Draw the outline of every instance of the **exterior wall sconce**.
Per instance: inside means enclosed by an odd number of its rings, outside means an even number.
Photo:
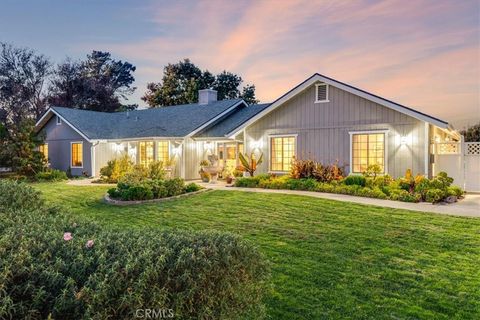
[[[173,154],[178,156],[179,155],[180,155],[182,150],[182,146],[180,145],[176,147],[174,147],[172,148],[172,152]]]
[[[260,149],[262,148],[262,141],[260,140],[258,141],[253,141],[251,142],[251,146],[253,150]]]
[[[117,143],[113,145],[113,148],[115,152],[119,153],[123,151],[124,151],[124,147],[121,143]]]
[[[208,151],[214,150],[213,149],[213,143],[211,142],[205,142],[204,145],[204,149]]]

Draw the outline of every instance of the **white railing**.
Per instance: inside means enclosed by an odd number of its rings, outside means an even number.
[[[461,143],[459,142],[438,142],[440,143],[435,143],[435,153],[444,155],[449,154],[460,154],[461,150]]]
[[[465,155],[480,155],[480,142],[466,142],[465,145]]]

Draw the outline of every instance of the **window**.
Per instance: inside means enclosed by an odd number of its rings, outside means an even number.
[[[329,102],[329,85],[325,83],[319,83],[317,84],[316,85],[316,98],[315,103]]]
[[[46,143],[39,146],[39,153],[40,151],[43,155],[46,161],[47,160],[48,162],[48,143]]]
[[[56,123],[57,125],[61,125],[62,123],[62,121],[60,117],[58,115],[56,118]]]
[[[270,160],[270,171],[281,171],[285,172],[290,170],[292,160],[295,155],[296,136],[283,136],[281,137],[271,137],[270,140],[271,159]]]
[[[139,143],[139,161],[142,166],[146,167],[151,163],[154,161],[154,143],[151,141],[145,141]]]
[[[83,143],[81,142],[72,142],[71,145],[71,166],[72,168],[77,167],[83,167]]]
[[[157,143],[157,161],[161,161],[164,165],[169,161],[169,141],[160,141],[158,142]]]
[[[385,170],[385,133],[361,133],[357,134],[352,134],[352,173],[362,173],[367,170],[367,166],[377,164],[382,168],[383,173]]]

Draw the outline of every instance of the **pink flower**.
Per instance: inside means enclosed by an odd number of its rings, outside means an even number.
[[[94,244],[94,240],[88,240],[86,244],[86,248],[92,248]]]
[[[69,232],[65,232],[67,233],[64,233],[63,239],[66,241],[72,240],[73,238],[71,233]]]

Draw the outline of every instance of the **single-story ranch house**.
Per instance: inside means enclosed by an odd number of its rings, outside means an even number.
[[[430,176],[434,165],[431,146],[434,141],[451,141],[460,140],[459,134],[446,122],[320,74],[315,74],[269,104],[249,105],[240,99],[217,101],[216,91],[208,89],[199,91],[199,103],[125,112],[107,113],[80,110],[51,106],[36,124],[37,130],[45,133],[45,145],[41,147],[52,168],[71,171],[73,175],[98,176],[100,169],[110,160],[127,153],[135,163],[145,165],[153,161],[173,160],[175,164],[175,175],[187,179],[197,179],[201,161],[211,154],[216,154],[225,167],[237,167],[239,153],[264,155],[265,159],[256,172],[287,173],[293,156],[300,158],[310,158],[329,164],[337,161],[351,174],[361,173],[371,164],[379,164],[384,172],[396,177],[403,175],[407,169]]]

